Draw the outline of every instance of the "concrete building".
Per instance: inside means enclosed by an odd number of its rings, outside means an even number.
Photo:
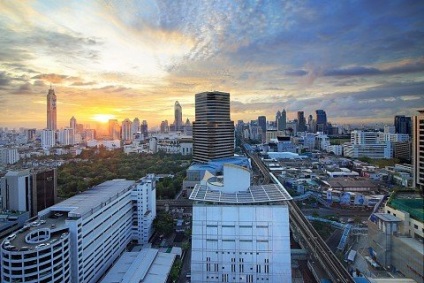
[[[193,162],[207,162],[213,159],[220,158],[230,157],[234,155],[234,123],[230,118],[230,94],[222,92],[215,91],[213,92],[205,92],[196,94],[195,99],[195,120],[193,123]]]
[[[298,132],[306,132],[307,129],[306,124],[306,120],[303,111],[298,111],[297,114],[297,121],[298,123],[297,128]]]
[[[327,132],[327,119],[326,112],[323,110],[316,110],[316,117],[315,121],[316,123],[316,127],[315,131],[318,132],[328,133]]]
[[[376,132],[368,132],[356,130],[351,132],[351,142],[343,144],[343,152],[344,156],[354,158],[366,157],[374,159],[390,159],[393,155],[392,146],[390,141],[382,141],[379,137],[380,133]],[[389,136],[390,134],[386,134]]]
[[[291,264],[289,222],[289,213],[286,201],[292,199],[281,184],[250,186],[250,171],[242,167],[231,165],[224,165],[224,176],[204,179],[201,184],[196,185],[189,198],[194,201],[193,209],[191,273],[192,282],[291,282]]]
[[[48,91],[47,98],[47,129],[54,131],[58,130],[57,129],[57,98],[54,91],[51,86]]]
[[[120,132],[121,130],[119,125],[118,120],[114,119],[110,119],[108,122],[108,129],[109,137],[113,140],[119,140],[120,138]]]
[[[75,117],[73,115],[70,120],[70,124],[69,128],[73,129],[74,131],[75,134],[77,130],[77,122]]]
[[[413,148],[412,152],[413,174],[413,186],[418,188],[422,191],[424,191],[424,110],[420,110],[418,115],[413,117],[413,142],[412,144]]]
[[[412,125],[411,127],[412,122],[411,117],[406,117],[403,115],[396,115],[394,119],[394,121],[395,133],[406,134],[411,135]]]
[[[2,282],[88,282],[98,282],[104,274],[113,264],[131,241],[135,241],[141,244],[145,243],[151,233],[151,224],[155,214],[155,205],[156,200],[155,179],[153,175],[148,175],[137,182],[124,180],[114,180],[108,181],[46,209],[38,213],[38,220],[26,226],[17,233],[9,236],[1,245],[2,268]]]

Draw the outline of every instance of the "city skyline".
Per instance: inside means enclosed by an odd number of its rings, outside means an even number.
[[[218,1],[201,3],[146,1],[92,1],[84,4],[74,1],[63,3],[53,1],[11,2],[0,2],[0,30],[4,36],[0,40],[0,127],[27,127],[46,128],[46,95],[51,83],[57,96],[57,128],[68,126],[72,115],[81,123],[95,125],[107,117],[122,122],[125,118],[145,120],[153,127],[157,127],[163,119],[173,120],[174,104],[177,100],[184,109],[183,119],[194,121],[194,95],[200,92],[216,90],[231,93],[231,120],[252,120],[261,115],[272,121],[277,112],[286,109],[288,118],[295,119],[298,111],[304,111],[305,117],[320,109],[325,110],[329,122],[357,124],[375,122],[392,124],[394,115],[413,116],[424,104],[424,55],[421,48],[424,42],[424,4],[418,1],[359,1],[352,3],[282,1],[277,3],[230,3]]]

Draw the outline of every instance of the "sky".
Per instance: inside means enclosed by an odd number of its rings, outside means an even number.
[[[72,116],[80,123],[93,127],[110,118],[147,120],[149,127],[157,127],[165,118],[172,124],[174,103],[178,100],[182,107],[183,119],[194,120],[194,98],[196,93],[217,90],[231,93],[231,119],[249,121],[263,115],[273,121],[278,110],[286,109],[289,119],[294,119],[297,111],[305,111],[305,117],[319,109],[326,110],[328,120],[336,124],[393,123],[394,115],[416,115],[418,109],[424,109],[424,1],[407,0],[321,1],[174,1],[131,1],[127,0],[59,1],[14,1],[0,0],[0,127],[46,127],[46,96],[50,86],[54,87],[58,102],[58,127],[67,127]]]

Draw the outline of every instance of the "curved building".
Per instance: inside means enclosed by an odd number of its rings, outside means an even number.
[[[152,222],[156,215],[155,175],[149,175],[136,182],[119,179],[108,181],[46,209],[38,213],[38,220],[28,224],[14,234],[9,235],[1,244],[1,282],[7,283],[16,282],[54,282],[91,283],[98,282],[112,264],[121,254],[130,242],[147,243],[152,234]]]
[[[39,220],[25,226],[16,233],[9,236],[3,242],[1,247],[2,269],[2,282],[71,282],[70,259],[70,248],[69,233],[68,229],[63,227],[57,228],[52,223],[56,221],[49,221]]]

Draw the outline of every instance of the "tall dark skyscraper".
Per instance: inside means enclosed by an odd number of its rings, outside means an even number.
[[[198,162],[207,162],[214,159],[234,156],[234,123],[230,118],[230,94],[222,92],[215,91],[213,92],[205,92],[196,94],[195,99],[195,120],[193,123],[193,161]]]
[[[57,129],[57,108],[56,101],[57,99],[54,91],[51,86],[48,91],[47,100],[47,129],[56,131]]]
[[[178,101],[175,102],[174,111],[174,115],[175,119],[174,121],[175,131],[179,131],[182,130],[182,124],[183,126],[182,117],[182,108]]]
[[[297,118],[298,122],[297,129],[298,132],[305,132],[306,130],[306,120],[303,111],[298,111],[297,114]]]
[[[412,121],[411,117],[406,117],[403,115],[396,115],[394,119],[395,133],[403,134],[407,134],[411,136],[412,132]]]
[[[278,131],[284,131],[286,128],[286,113],[285,109],[283,109],[277,121],[277,127]],[[278,112],[277,113],[278,115]]]
[[[326,112],[323,110],[316,110],[316,131],[322,132],[326,133],[327,131],[327,119]]]
[[[259,116],[258,119],[258,124],[262,131],[263,135],[267,134],[266,133],[267,127],[267,120],[265,116]]]

